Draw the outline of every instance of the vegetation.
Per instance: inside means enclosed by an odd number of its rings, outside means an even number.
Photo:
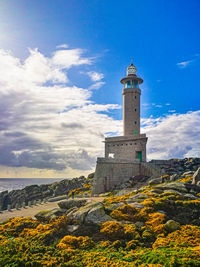
[[[90,266],[168,266],[200,266],[200,194],[192,194],[197,198],[192,199],[191,194],[181,193],[175,190],[165,190],[165,192],[157,193],[153,192],[151,187],[147,186],[138,192],[134,192],[117,197],[113,196],[107,197],[104,202],[106,213],[110,216],[111,220],[95,225],[80,225],[78,230],[71,233],[70,227],[74,224],[74,220],[66,215],[58,217],[44,223],[38,221],[31,218],[11,218],[0,225],[0,266],[69,266],[73,267]],[[134,207],[129,200],[136,195],[141,198],[139,202],[140,206]],[[87,183],[84,187],[86,191],[91,190]],[[83,230],[87,226],[94,231]]]

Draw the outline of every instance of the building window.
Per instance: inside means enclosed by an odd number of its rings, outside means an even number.
[[[135,126],[137,123],[137,121],[135,121]]]
[[[132,143],[129,144],[132,145]]]
[[[138,96],[135,96],[135,100],[137,97]]]
[[[135,113],[137,111],[136,107],[135,109]]]

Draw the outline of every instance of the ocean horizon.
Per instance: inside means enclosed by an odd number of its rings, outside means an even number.
[[[19,189],[23,189],[24,187],[37,184],[38,185],[44,184],[48,184],[66,179],[72,179],[70,178],[0,178],[0,192],[6,191],[6,190],[10,191]]]

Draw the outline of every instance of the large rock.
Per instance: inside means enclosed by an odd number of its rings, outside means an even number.
[[[89,211],[86,216],[85,221],[86,223],[90,223],[99,224],[103,222],[110,221],[114,220],[111,217],[105,213],[104,205],[100,204],[95,207],[94,207],[90,210]]]
[[[71,218],[78,224],[91,223],[95,224],[99,224],[102,222],[109,221],[113,220],[110,216],[105,213],[104,205],[100,202],[92,202],[94,203],[90,203],[87,205],[78,209],[77,211],[70,214]]]
[[[195,171],[189,171],[185,172],[182,174],[183,176],[188,177],[193,176],[194,172]]]
[[[91,209],[99,205],[99,202],[94,202],[90,203],[78,209],[74,212],[71,212],[67,215],[70,217],[79,224],[83,224],[85,221],[86,216]]]
[[[48,222],[50,219],[58,217],[64,214],[65,214],[65,210],[60,210],[62,209],[55,208],[55,209],[43,211],[38,212],[35,216],[36,219],[42,222]]]
[[[58,203],[58,205],[61,209],[65,209],[68,210],[75,207],[79,208],[80,207],[84,206],[87,202],[87,200],[83,199],[79,199],[75,200],[73,199],[69,199],[71,200],[62,201]]]
[[[155,178],[150,180],[148,183],[150,185],[161,184],[163,182],[163,178],[161,177],[157,178]]]
[[[197,184],[198,181],[199,183],[200,179],[200,166],[194,174],[193,177],[192,184]]]
[[[116,193],[115,196],[119,197],[120,196],[134,192],[138,191],[137,190],[132,188],[125,188],[127,189],[123,189]]]
[[[144,194],[140,193],[138,194],[137,194],[128,198],[126,201],[129,203],[132,202],[139,202],[139,203],[144,201],[146,199],[150,198],[150,197]]]
[[[180,229],[180,224],[177,222],[173,220],[168,220],[165,224],[164,226],[167,231],[169,232],[173,232],[179,229]]]
[[[160,185],[155,186],[155,188],[165,190],[175,190],[182,193],[183,191],[183,193],[187,193],[188,191],[183,183],[179,182],[173,182],[169,183],[165,183]]]

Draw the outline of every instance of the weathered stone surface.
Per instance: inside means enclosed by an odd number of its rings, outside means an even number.
[[[170,176],[170,181],[174,181],[178,179],[179,178],[178,174],[174,174]]]
[[[163,178],[161,177],[157,178],[155,178],[150,180],[148,183],[150,185],[161,184],[163,182]]]
[[[170,183],[166,183],[159,185],[158,185],[154,187],[158,189],[169,190],[175,190],[180,192],[187,193],[187,190],[184,184],[180,182],[172,182]]]
[[[60,210],[62,209],[55,208],[55,209],[43,211],[41,211],[35,215],[35,218],[40,221],[45,222],[50,220],[51,219],[62,215],[65,214],[65,210]]]
[[[110,216],[105,213],[105,210],[103,205],[101,204],[95,207],[90,210],[89,211],[86,216],[85,221],[87,223],[91,223],[100,224],[100,223],[108,221],[112,221],[113,220]]]
[[[179,229],[180,229],[180,224],[177,222],[173,220],[168,220],[165,224],[164,226],[167,231],[169,232],[173,232]]]
[[[79,224],[80,224],[84,223],[85,219],[86,216],[91,209],[97,206],[102,203],[96,202],[92,202],[87,205],[80,208],[76,211],[75,212],[71,212],[71,213],[67,215],[71,217],[78,223]]]
[[[182,175],[186,177],[188,177],[193,176],[194,172],[195,171],[187,171],[182,174]]]
[[[78,209],[78,210],[74,212],[69,215],[68,213],[68,217],[69,216],[78,224],[90,223],[95,224],[99,224],[102,222],[108,221],[112,221],[113,220],[110,216],[106,214],[104,206],[101,202],[92,202],[94,203],[90,203],[87,205]]]
[[[198,181],[199,183],[200,179],[200,166],[194,174],[193,177],[192,184],[197,184]]]
[[[125,188],[127,189],[123,189],[116,193],[115,196],[120,196],[131,193],[131,192],[135,192],[138,191],[133,188]]]
[[[188,193],[189,194],[184,194],[184,198],[189,198],[187,199],[195,200],[199,198],[193,195]]]
[[[67,230],[71,233],[75,232],[76,231],[77,231],[80,226],[81,225],[68,225],[68,226]]]
[[[58,205],[61,209],[65,209],[68,210],[74,207],[79,207],[77,208],[84,206],[87,202],[87,200],[83,199],[79,199],[75,200],[71,199],[70,200],[62,201],[58,203]]]

